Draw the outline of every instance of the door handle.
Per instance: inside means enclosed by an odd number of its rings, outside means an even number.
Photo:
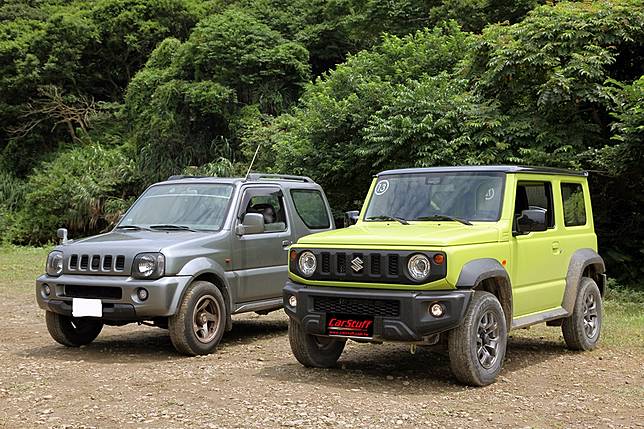
[[[563,249],[560,248],[560,243],[557,241],[552,243],[552,250],[553,254],[558,255],[562,253],[563,253]]]
[[[292,246],[292,241],[290,240],[283,240],[282,243],[282,247],[286,248],[290,246],[291,244]]]

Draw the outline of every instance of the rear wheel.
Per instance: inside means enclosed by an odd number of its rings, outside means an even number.
[[[52,338],[59,343],[68,347],[78,347],[89,344],[97,338],[103,328],[103,324],[100,320],[85,318],[76,318],[63,315],[49,311],[46,311],[46,322],[47,328]]]
[[[451,369],[456,378],[462,383],[474,386],[485,386],[494,382],[501,370],[506,351],[507,339],[507,330],[504,312],[497,298],[490,293],[482,291],[475,291],[467,310],[462,324],[449,333],[448,345]]]
[[[563,337],[568,347],[573,350],[591,350],[596,348],[600,338],[603,313],[601,295],[598,287],[594,280],[590,278],[584,277],[581,281],[578,289],[573,312],[569,317],[563,319],[562,328]]]
[[[170,317],[168,321],[168,327],[173,345],[180,353],[188,355],[205,355],[213,352],[223,336],[226,325],[226,309],[223,297],[219,289],[210,282],[202,281],[196,281],[190,285],[183,298],[176,314]]]
[[[298,323],[292,319],[289,322],[289,340],[292,351],[297,360],[303,365],[307,367],[327,368],[335,366],[345,346],[346,341],[325,337],[321,337],[307,334]]]

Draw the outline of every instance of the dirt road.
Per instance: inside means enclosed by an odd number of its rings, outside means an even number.
[[[246,316],[238,319],[216,354],[196,359],[176,355],[165,330],[145,327],[106,328],[96,342],[80,349],[67,349],[53,342],[47,334],[42,311],[36,308],[30,293],[6,298],[0,320],[0,428],[44,427],[67,428],[301,427],[602,427],[644,427],[644,351],[639,347],[605,346],[592,353],[573,353],[566,350],[555,328],[541,328],[513,333],[501,381],[487,388],[467,388],[453,383],[445,353],[420,349],[412,356],[407,346],[349,344],[336,370],[314,370],[302,368],[293,358],[288,345],[286,316],[280,311],[267,316]]]

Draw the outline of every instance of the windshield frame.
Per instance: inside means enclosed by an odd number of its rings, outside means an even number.
[[[465,219],[471,222],[478,222],[495,223],[500,221],[503,215],[505,192],[507,181],[507,172],[469,171],[441,171],[421,172],[416,171],[408,173],[400,172],[394,174],[376,175],[374,185],[364,206],[364,212],[359,220],[362,222],[371,223],[394,222],[392,221],[367,219],[367,213],[372,202],[375,192],[375,185],[379,180],[390,177],[415,176],[438,175],[476,175],[495,176],[501,178],[501,198],[497,217],[494,219],[479,220]],[[449,221],[425,220],[404,219],[409,222],[451,222]]]
[[[201,186],[206,185],[223,185],[232,188],[232,190],[227,205],[223,212],[223,219],[219,228],[217,229],[199,229],[193,228],[193,232],[203,232],[212,233],[221,231],[225,226],[228,220],[231,208],[235,199],[236,191],[238,187],[231,183],[221,182],[186,182],[182,184],[199,185]],[[154,184],[145,189],[124,213],[118,223],[114,227],[111,231],[115,231],[119,226],[123,226],[123,222],[127,217],[130,212],[137,204],[152,188],[175,185],[183,183],[176,182],[178,183],[160,183]],[[162,232],[167,232],[170,230],[164,229],[150,229],[151,231]],[[175,230],[179,232],[183,230]]]

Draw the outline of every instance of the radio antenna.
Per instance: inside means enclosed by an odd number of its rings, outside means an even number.
[[[244,181],[247,181],[253,166],[259,151],[261,144],[261,142],[259,142],[253,157],[249,166],[248,170],[244,179]]]

